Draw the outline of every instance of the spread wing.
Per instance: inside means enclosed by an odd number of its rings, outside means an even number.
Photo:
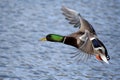
[[[69,23],[73,25],[75,26],[73,27],[80,27],[80,14],[77,12],[64,6],[63,5],[61,9],[63,12],[64,17],[65,16],[68,21],[69,19]]]
[[[79,52],[75,53],[76,54],[72,56],[73,59],[75,56],[78,62],[81,61],[87,60],[91,55],[94,55],[93,51],[94,53],[94,51],[92,47],[92,44],[89,38],[90,33],[88,32],[90,31],[86,30],[84,31],[86,32],[76,39],[80,40],[79,43],[79,47],[78,48],[81,52],[82,50],[82,53],[78,51]]]
[[[84,30],[87,30],[92,33],[96,35],[96,33],[94,29],[90,23],[86,20],[83,18],[82,17],[79,13],[74,10],[68,8],[64,6],[63,5],[61,9],[63,14],[69,22],[71,24],[75,26],[73,27],[79,27],[80,28],[79,31],[84,32],[86,31]]]

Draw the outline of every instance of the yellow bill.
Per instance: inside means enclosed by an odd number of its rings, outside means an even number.
[[[48,40],[44,37],[45,38],[41,38],[40,41],[44,41]]]

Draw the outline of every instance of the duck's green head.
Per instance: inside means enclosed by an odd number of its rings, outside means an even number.
[[[48,41],[55,42],[59,42],[69,45],[73,46],[77,48],[79,47],[77,44],[77,39],[73,37],[69,36],[63,36],[55,34],[48,34],[45,38],[41,38],[40,41]]]
[[[65,37],[60,35],[54,34],[48,34],[45,38],[39,39],[42,41],[46,41],[59,42],[63,42],[64,38]]]

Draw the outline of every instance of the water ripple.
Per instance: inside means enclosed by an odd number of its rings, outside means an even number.
[[[119,68],[120,60],[120,51],[119,49],[120,45],[119,40],[120,42],[120,35],[119,37],[120,29],[120,13],[119,15],[120,9],[120,1],[118,0],[108,0],[110,1],[104,0],[100,1],[92,0],[94,1],[86,0],[64,0],[60,1],[56,0],[52,1],[47,0],[43,0],[42,2],[38,0],[32,1],[34,0],[0,0],[0,13],[1,11],[0,18],[0,80],[120,80],[120,66]],[[60,43],[44,42],[40,42],[39,39],[40,38],[50,33],[54,33],[63,35],[67,35],[71,33],[72,32],[74,32],[78,29],[75,29],[65,20],[63,15],[61,13],[60,9],[62,5],[64,5],[80,12],[82,16],[90,22],[93,26],[97,32],[99,38],[103,41],[106,46],[111,57],[110,63],[109,65],[101,63],[98,60],[97,62],[93,56],[88,62],[84,63],[77,64],[74,60],[70,58],[71,54],[68,54],[75,51],[75,48]]]

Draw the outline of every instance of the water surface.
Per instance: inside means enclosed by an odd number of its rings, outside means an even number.
[[[62,1],[55,0],[49,1],[51,0],[0,0],[0,79],[3,80],[120,80],[120,42],[119,44],[120,38],[120,1],[118,0],[100,0],[102,1],[94,0],[60,0]],[[86,62],[85,63],[81,62],[78,65],[75,59],[69,58],[73,55],[69,54],[77,50],[73,47],[58,43],[46,42],[42,42],[38,41],[40,37],[41,38],[50,33],[54,33],[63,35],[67,35],[78,30],[77,28],[73,28],[72,25],[68,24],[68,21],[65,20],[63,15],[61,13],[60,7],[63,5],[76,10],[80,12],[82,16],[86,19],[92,24],[101,40],[106,46],[111,57],[110,63],[109,65],[98,61],[93,57]]]

